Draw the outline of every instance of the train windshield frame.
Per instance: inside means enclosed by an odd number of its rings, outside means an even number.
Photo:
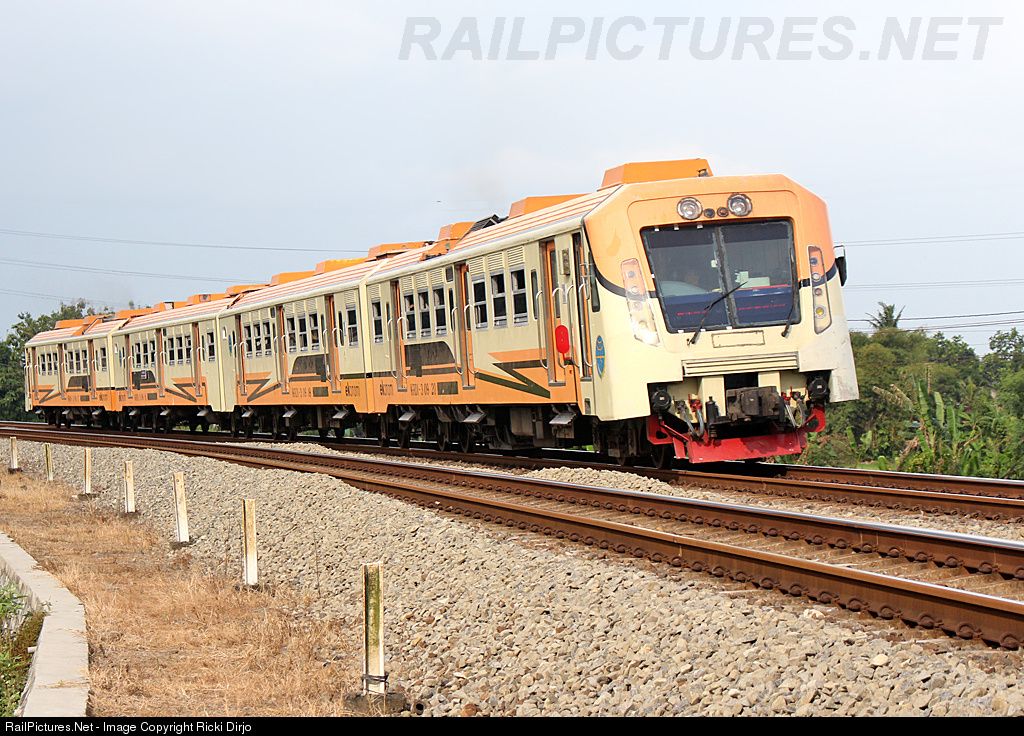
[[[673,333],[695,331],[701,324],[704,329],[750,328],[800,322],[799,301],[796,297],[798,284],[792,222],[787,219],[722,222],[650,227],[640,230],[642,239],[668,329]]]

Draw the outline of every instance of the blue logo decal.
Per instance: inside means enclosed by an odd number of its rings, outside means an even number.
[[[598,336],[596,342],[596,347],[595,351],[596,359],[596,366],[599,377],[603,375],[605,369],[606,353],[604,342],[602,336]]]

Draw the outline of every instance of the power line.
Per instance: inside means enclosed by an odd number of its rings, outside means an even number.
[[[846,290],[869,290],[892,289],[903,289],[916,290],[932,288],[948,288],[993,285],[1010,285],[1024,283],[1024,279],[990,279],[988,280],[933,282],[887,283],[879,284],[853,285],[842,287]]]
[[[937,316],[915,317],[900,317],[900,321],[920,321],[942,319],[950,319],[971,318],[1012,315],[1017,314],[1024,314],[1024,310],[1015,310],[1014,311],[987,313],[966,314]],[[861,319],[849,319],[848,322],[870,322],[871,320],[867,318]]]
[[[273,246],[259,246],[228,244],[217,244],[129,239],[84,235],[66,234],[19,230],[7,228],[0,228],[0,235],[8,235],[48,239],[54,239],[105,243],[119,245],[140,245],[164,247],[175,247],[226,250],[238,250],[307,253],[363,253],[365,250],[310,248],[288,248]]]
[[[111,305],[113,300],[106,299],[95,299],[83,297],[69,297],[47,294],[6,289],[0,289],[0,293],[5,294],[58,301],[67,304],[73,304],[80,301],[92,304]]]
[[[56,264],[12,259],[0,259],[0,263],[24,267],[48,270],[58,270],[142,277],[223,283],[233,282],[238,283],[253,283],[258,281],[253,279],[233,277],[210,277],[186,275],[164,274],[96,268],[92,267]]]
[[[952,244],[964,242],[1005,240],[1014,240],[1024,238],[1024,231],[1016,232],[986,233],[967,235],[929,236],[865,240],[853,240],[837,241],[845,245],[861,247],[867,247],[889,245],[925,245]]]

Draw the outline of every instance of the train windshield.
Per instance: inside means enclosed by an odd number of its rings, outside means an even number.
[[[763,326],[799,321],[798,305],[795,301],[795,254],[791,222],[785,220],[757,222],[739,222],[644,229],[641,233],[668,327],[673,332],[692,331],[702,324],[705,329]]]

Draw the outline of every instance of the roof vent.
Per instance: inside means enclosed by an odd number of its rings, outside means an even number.
[[[688,159],[681,160],[629,163],[607,170],[600,189],[618,185],[635,183],[710,176],[711,172],[707,159]]]
[[[243,285],[237,285],[229,287],[226,291],[226,296],[233,296],[259,290],[265,288],[267,284],[245,284]]]
[[[423,247],[426,243],[422,241],[417,242],[391,243],[380,244],[368,249],[368,260],[377,260],[391,256],[398,253]]]
[[[289,283],[310,277],[310,276],[315,275],[315,271],[300,271],[296,272],[285,272],[276,274],[271,278],[270,283],[271,286],[275,286]]]
[[[352,258],[350,259],[332,259],[323,261],[317,264],[315,270],[318,275],[326,272],[339,270],[344,268],[364,262],[368,259],[364,258]]]
[[[509,219],[515,218],[553,206],[581,196],[577,194],[571,194],[568,195],[534,196],[524,198],[513,203],[510,208],[508,216]]]

